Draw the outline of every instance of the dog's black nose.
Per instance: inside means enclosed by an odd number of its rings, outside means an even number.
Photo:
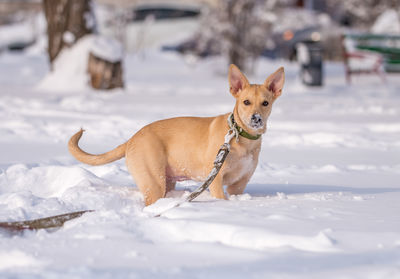
[[[262,124],[262,120],[261,115],[257,113],[258,114],[253,114],[251,118],[251,123],[253,127],[260,127]]]
[[[254,114],[253,116],[252,114],[251,120],[253,123],[257,123],[262,122],[262,119],[260,115],[258,114]]]

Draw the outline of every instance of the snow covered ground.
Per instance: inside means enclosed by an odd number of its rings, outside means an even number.
[[[400,76],[390,75],[385,85],[376,77],[358,77],[351,86],[345,85],[342,65],[330,63],[325,66],[325,86],[321,88],[306,88],[298,81],[296,65],[283,61],[260,61],[250,81],[260,83],[281,64],[286,68],[286,83],[282,97],[275,103],[263,144],[259,165],[243,196],[231,196],[229,201],[214,200],[207,192],[197,201],[169,211],[159,218],[152,218],[152,214],[192,190],[197,184],[189,182],[179,184],[178,190],[147,209],[122,160],[105,166],[93,167],[80,164],[67,153],[67,141],[81,126],[87,130],[81,141],[82,147],[92,153],[107,151],[123,142],[144,125],[158,119],[184,115],[209,116],[230,112],[235,102],[228,92],[225,63],[218,59],[206,60],[194,66],[186,63],[177,55],[147,52],[145,57],[128,56],[125,60],[127,87],[112,93],[83,90],[71,91],[68,86],[37,86],[48,72],[46,56],[39,54],[17,54],[3,53],[0,57],[0,221],[24,220],[88,209],[97,210],[65,224],[60,230],[31,232],[14,236],[0,231],[0,278],[380,278],[400,278]]]

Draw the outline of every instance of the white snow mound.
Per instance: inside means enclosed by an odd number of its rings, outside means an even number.
[[[102,36],[99,36],[95,37],[91,46],[91,51],[94,55],[107,61],[114,63],[122,60],[123,54],[123,48],[121,44],[121,43],[114,39]]]
[[[87,72],[89,55],[91,51],[95,55],[108,61],[112,62],[121,61],[123,54],[123,50],[121,45],[118,41],[100,36],[92,35],[86,35],[80,39],[71,47],[67,49],[63,49],[53,63],[53,68],[37,86],[37,90],[50,91],[59,91],[63,92],[68,91],[77,91],[91,88],[89,87],[89,76]]]

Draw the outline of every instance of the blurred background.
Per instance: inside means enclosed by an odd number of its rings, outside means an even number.
[[[347,1],[333,0],[286,0],[282,1],[270,0],[261,1],[253,0],[163,0],[159,1],[153,0],[94,0],[90,1],[76,0],[55,1],[25,0],[0,0],[0,52],[47,52],[52,70],[56,70],[54,65],[57,57],[63,48],[70,48],[82,38],[90,34],[96,34],[95,43],[87,43],[86,50],[90,52],[89,70],[91,87],[105,89],[124,87],[123,67],[118,63],[124,54],[133,54],[144,58],[149,50],[159,50],[179,53],[188,64],[195,64],[200,60],[221,55],[227,63],[234,63],[247,72],[254,72],[255,63],[260,57],[297,61],[301,67],[299,73],[304,85],[319,86],[323,84],[323,61],[343,61],[347,82],[351,82],[351,75],[356,74],[376,74],[384,78],[384,72],[400,72],[400,39],[399,0],[351,0]]]

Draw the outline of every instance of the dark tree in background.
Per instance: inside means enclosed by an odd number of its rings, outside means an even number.
[[[86,35],[95,33],[95,19],[90,0],[43,0],[44,9],[47,22],[48,38],[48,52],[51,65],[59,54],[62,49],[70,47],[76,43],[80,39]],[[121,61],[108,61],[103,58],[99,57],[90,52],[88,63],[88,74],[89,72],[92,87],[96,89],[109,89],[123,87],[122,70],[122,65]]]
[[[90,1],[82,0],[43,0],[44,9],[47,21],[48,37],[48,51],[51,64],[64,47],[69,47],[82,37],[85,35],[93,33],[94,24],[89,23],[94,20],[93,16],[90,11]],[[92,19],[88,19],[91,15]]]
[[[246,69],[246,59],[253,54],[260,52],[259,48],[262,47],[256,40],[258,38],[250,38],[255,20],[254,16],[255,2],[251,1],[236,0],[234,1],[222,1],[220,9],[226,12],[220,15],[222,19],[231,24],[231,27],[223,30],[222,34],[226,41],[226,50],[229,62],[234,64],[243,69]],[[262,39],[265,39],[264,35]]]
[[[265,0],[261,1],[253,0],[221,0],[216,2],[216,5],[210,9],[204,17],[199,37],[202,42],[199,46],[209,46],[211,40],[213,45],[217,44],[218,52],[222,53],[227,59],[229,63],[233,63],[243,70],[249,70],[252,64],[262,52],[264,50],[274,22],[276,21],[276,17],[275,13],[276,9],[293,1],[285,0],[280,1],[272,0]]]

